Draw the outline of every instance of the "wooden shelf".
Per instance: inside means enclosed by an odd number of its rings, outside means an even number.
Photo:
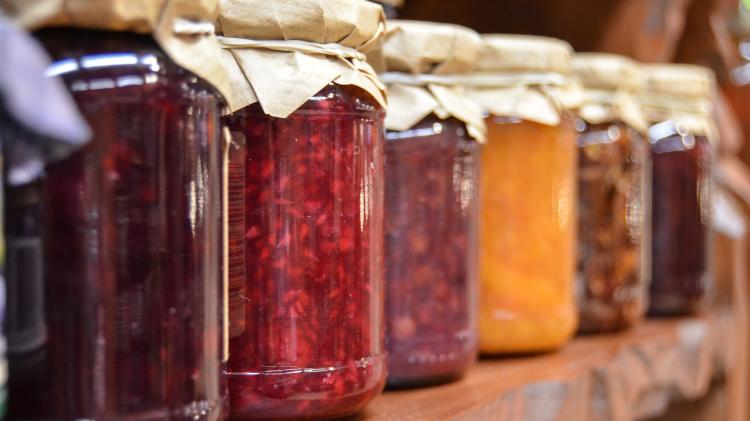
[[[462,381],[429,388],[387,392],[374,401],[363,416],[364,420],[553,420],[625,420],[646,418],[661,414],[674,399],[696,399],[707,393],[713,379],[720,378],[726,371],[734,349],[731,314],[719,312],[696,318],[649,320],[629,332],[610,335],[579,337],[558,352],[542,355],[506,358],[484,359],[474,366]]]

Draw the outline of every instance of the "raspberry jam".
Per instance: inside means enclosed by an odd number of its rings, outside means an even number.
[[[49,72],[62,76],[93,131],[92,142],[81,151],[48,167],[42,194],[42,219],[48,341],[46,345],[51,369],[46,389],[53,397],[53,420],[188,420],[215,419],[221,414],[221,286],[220,282],[221,232],[221,190],[220,97],[209,85],[173,63],[149,37],[124,33],[82,30],[54,29],[37,33],[55,61]]]
[[[650,313],[666,315],[691,313],[700,308],[708,286],[709,272],[708,253],[710,222],[711,159],[712,151],[708,138],[700,136],[672,134],[652,140],[653,178],[653,221],[652,281],[650,289]]]
[[[237,144],[246,146],[244,242],[246,270],[243,287],[235,276],[230,285],[230,357],[227,371],[232,419],[314,419],[344,416],[359,412],[382,388],[384,381],[382,262],[383,232],[383,111],[360,88],[330,84],[287,118],[274,118],[265,114],[256,102],[225,119]],[[230,204],[229,219],[243,207]]]
[[[478,208],[479,144],[468,137],[463,123],[455,119],[441,120],[429,116],[410,130],[399,132],[388,132],[386,148],[386,211],[385,220],[386,246],[386,341],[388,353],[388,385],[393,388],[442,382],[460,377],[477,356],[476,316]]]

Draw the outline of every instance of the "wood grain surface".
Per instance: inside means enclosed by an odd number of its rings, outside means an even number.
[[[694,318],[648,320],[631,331],[611,335],[579,337],[558,352],[549,354],[489,359],[483,359],[471,369],[462,381],[430,388],[387,392],[372,403],[361,418],[367,420],[609,420],[615,421],[648,418],[664,412],[672,400],[694,400],[706,395],[713,380],[722,380],[736,351],[732,333],[732,312],[717,312]]]

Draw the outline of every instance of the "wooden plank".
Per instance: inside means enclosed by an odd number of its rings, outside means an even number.
[[[631,331],[610,335],[579,337],[557,353],[507,358],[484,359],[472,368],[462,381],[429,388],[387,392],[372,403],[362,418],[366,420],[536,420],[626,420],[656,416],[664,411],[673,399],[695,400],[706,394],[713,379],[721,376],[729,358],[724,347],[733,337],[725,327],[731,324],[732,312],[725,311],[695,318],[648,320]]]

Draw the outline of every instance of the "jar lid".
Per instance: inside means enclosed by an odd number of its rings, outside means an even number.
[[[224,48],[224,63],[233,88],[229,100],[230,111],[235,111],[258,102],[266,114],[281,118],[287,117],[330,83],[357,86],[384,107],[386,103],[384,87],[367,61],[366,52],[378,46],[385,31],[385,17],[381,5],[362,0],[223,0],[218,25],[222,35],[219,39]]]
[[[383,49],[386,72],[380,75],[388,87],[389,107],[385,123],[387,129],[395,131],[408,130],[431,114],[443,119],[453,117],[464,123],[470,136],[479,141],[484,141],[486,130],[481,109],[467,96],[459,76],[466,74],[471,70],[479,56],[482,38],[475,31],[458,25],[413,21],[394,20],[390,22]]]
[[[258,0],[221,0],[221,8],[218,20],[219,30],[224,36],[257,40],[278,40],[310,42],[320,44],[335,44],[361,50],[379,39],[385,28],[383,11],[380,5],[368,1],[356,0],[288,0],[280,1]]]
[[[623,56],[601,53],[577,53],[573,59],[573,72],[578,81],[583,85],[582,100],[577,109],[578,116],[589,123],[594,124],[608,123],[618,120],[643,133],[647,130],[647,124],[637,97],[639,83],[638,68],[635,62]]]
[[[582,83],[585,88],[607,90],[630,89],[637,89],[639,84],[638,68],[634,61],[626,57],[614,54],[600,53],[576,53],[572,61],[573,72],[577,79]]]
[[[678,96],[707,98],[711,96],[715,88],[716,81],[714,73],[710,69],[701,66],[685,64],[641,64],[639,70],[639,76],[641,80],[641,87],[642,91],[653,94],[675,95]]]
[[[690,134],[707,136],[711,139],[715,137],[716,130],[713,118],[713,97],[716,87],[715,76],[711,70],[701,66],[682,64],[644,64],[639,67],[639,76],[641,85],[639,93],[639,98],[647,119],[651,123],[670,121],[681,124]]]
[[[161,47],[175,63],[205,79],[215,87],[226,97],[229,91],[226,74],[220,63],[220,47],[215,39],[213,22],[218,12],[218,0],[185,1],[181,0],[147,0],[143,1],[121,0],[0,0],[0,12],[5,13],[15,23],[29,29],[38,29],[44,27],[60,26],[119,31],[127,31],[152,34]]]
[[[416,21],[398,20],[389,20],[388,25],[388,34],[383,49],[384,58],[387,71],[404,72],[414,74],[430,74],[439,75],[467,73],[473,69],[479,56],[481,45],[481,38],[478,33],[468,28],[458,25]]]
[[[480,59],[477,64],[477,70],[482,71],[505,72],[520,72],[524,71],[541,72],[556,72],[566,75],[570,73],[573,49],[570,44],[562,40],[546,37],[522,35],[496,34],[482,35],[483,45]]]
[[[484,111],[494,116],[518,118],[552,126],[560,124],[563,112],[577,107],[582,99],[582,93],[575,80],[570,78],[572,53],[573,49],[567,42],[551,38],[534,36],[493,34],[483,36],[481,56],[474,72],[466,78],[464,82],[470,92],[472,99],[478,103]]]

